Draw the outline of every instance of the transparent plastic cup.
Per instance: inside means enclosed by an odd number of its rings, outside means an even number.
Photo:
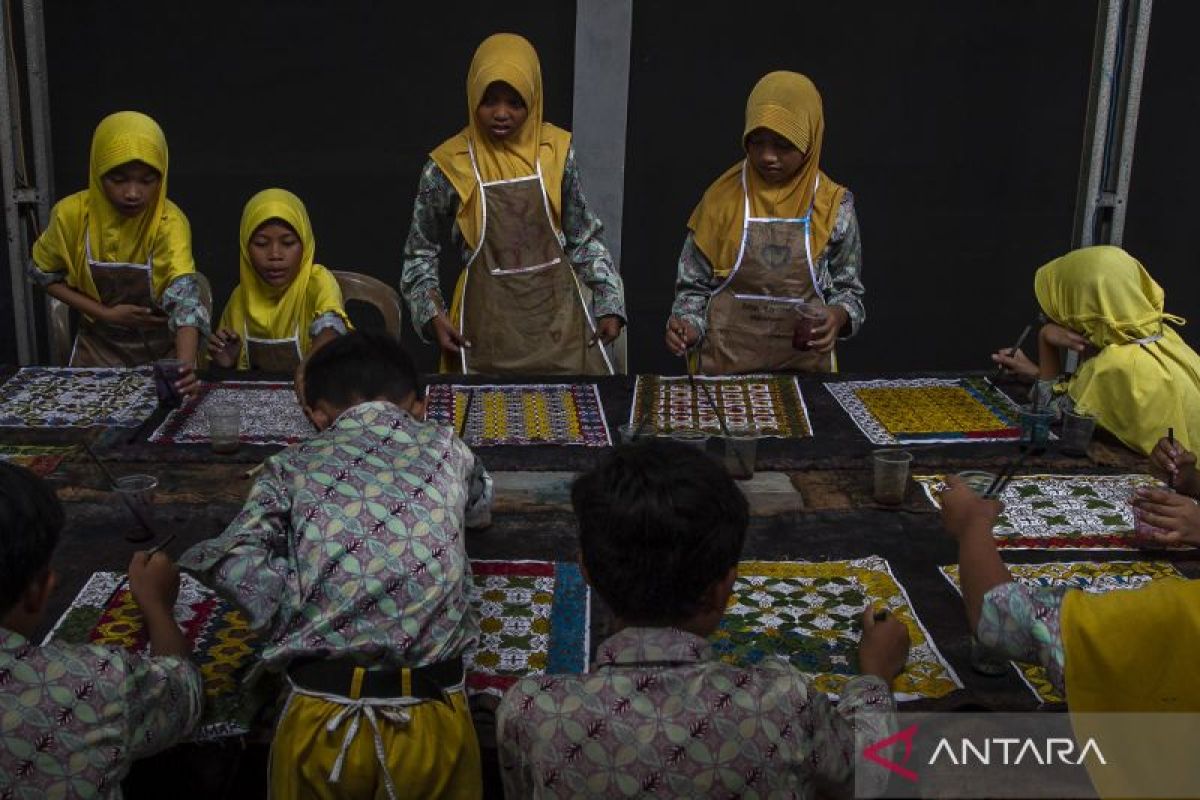
[[[961,479],[978,495],[983,495],[991,486],[997,477],[994,473],[983,471],[963,471],[956,475]]]
[[[903,502],[906,491],[910,466],[913,456],[908,451],[898,450],[878,450],[873,453],[874,471],[874,498],[878,503],[890,505],[897,505]]]
[[[240,411],[236,406],[216,406],[205,411],[209,427],[210,445],[214,453],[225,454],[236,452],[240,446],[240,426],[241,422]]]
[[[1041,447],[1046,445],[1050,437],[1050,427],[1056,415],[1051,411],[1034,411],[1027,408],[1020,412],[1021,437],[1020,441],[1023,445]]]
[[[702,452],[706,451],[709,438],[708,434],[698,430],[683,429],[672,432],[670,436],[675,441],[693,447]]]
[[[118,478],[111,488],[119,506],[132,516],[138,533],[130,533],[126,538],[130,541],[145,541],[153,537],[154,497],[158,484],[156,477],[143,474],[134,474]]]
[[[724,452],[723,463],[730,476],[737,480],[748,480],[753,478],[756,465],[758,435],[751,433],[735,434],[722,438]]]
[[[1063,413],[1063,423],[1061,435],[1061,449],[1064,453],[1080,455],[1087,455],[1088,449],[1092,439],[1096,423],[1095,418],[1090,416],[1069,411]]]

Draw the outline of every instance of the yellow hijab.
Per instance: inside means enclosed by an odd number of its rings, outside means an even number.
[[[1137,260],[1116,246],[1094,246],[1073,251],[1040,267],[1035,277],[1035,293],[1044,313],[1057,323],[1083,334],[1100,352],[1083,363],[1067,387],[1079,411],[1096,417],[1098,422],[1127,445],[1148,454],[1170,426],[1183,446],[1193,450],[1200,446],[1200,358],[1166,322],[1183,325],[1184,319],[1164,313],[1164,292]]]
[[[271,188],[254,195],[245,205],[240,226],[240,282],[223,313],[219,327],[260,339],[285,339],[298,335],[302,354],[307,355],[311,347],[309,326],[320,314],[335,312],[348,324],[340,289],[334,276],[324,267],[315,263],[315,239],[305,205],[297,196],[283,189]],[[269,220],[281,220],[294,230],[302,242],[302,260],[295,279],[285,287],[274,287],[263,281],[254,268],[249,256],[248,243],[258,229]],[[248,347],[243,346],[239,360],[239,369],[248,369]]]
[[[543,121],[543,97],[540,65],[536,51],[526,39],[514,34],[495,34],[484,40],[473,57],[467,79],[468,124],[461,132],[444,142],[432,152],[431,157],[454,187],[460,199],[457,221],[466,243],[472,250],[478,247],[482,224],[482,211],[477,183],[467,147],[473,148],[480,175],[485,182],[523,177],[535,174],[540,160],[545,188],[556,227],[561,228],[561,200],[563,175],[571,138],[569,133]],[[476,111],[489,85],[499,81],[507,83],[520,94],[528,110],[528,117],[520,129],[503,141],[497,142],[477,124]]]
[[[801,218],[812,208],[811,245],[814,259],[823,252],[829,240],[845,190],[820,171],[819,164],[824,132],[823,110],[820,94],[809,78],[795,72],[777,71],[766,75],[754,87],[747,102],[743,144],[751,132],[759,128],[766,128],[785,138],[807,156],[796,176],[786,186],[769,186],[749,163],[742,161],[730,168],[710,186],[688,222],[698,246],[712,264],[718,276],[728,275],[735,264],[740,248],[743,226],[744,198],[742,180],[743,164],[751,214],[756,217]]]
[[[86,263],[85,232],[89,238],[93,259],[108,262],[146,263],[156,248],[156,240],[162,228],[188,245],[186,253],[156,264],[151,277],[155,298],[178,277],[194,272],[185,222],[179,221],[164,227],[169,212],[183,216],[167,199],[168,179],[168,149],[163,131],[153,119],[139,112],[121,111],[104,118],[94,131],[90,153],[88,190],[64,199],[56,209],[56,215],[71,218],[51,221],[61,226],[38,239],[34,247],[34,262],[45,268],[61,264],[67,265],[70,285],[98,301],[99,296]],[[107,198],[102,183],[103,175],[130,161],[141,161],[159,172],[161,177],[157,197],[137,218],[125,218]],[[167,251],[174,253],[178,248],[169,245]]]
[[[1100,743],[1109,766],[1089,762],[1088,771],[1101,797],[1134,797],[1151,787],[1163,787],[1185,778],[1193,757],[1194,740],[1182,737],[1177,741],[1146,735],[1146,728],[1128,725],[1127,718],[1106,714],[1200,712],[1200,683],[1196,679],[1196,665],[1200,660],[1200,581],[1167,578],[1154,581],[1140,589],[1094,594],[1070,590],[1064,598],[1061,616],[1067,699],[1078,741],[1093,737]],[[1159,796],[1186,796],[1186,792]]]

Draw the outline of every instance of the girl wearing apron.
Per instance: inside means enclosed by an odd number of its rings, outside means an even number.
[[[743,143],[748,156],[710,186],[688,223],[690,230],[680,257],[675,301],[666,334],[666,345],[675,356],[690,352],[698,370],[711,375],[779,371],[836,371],[835,340],[856,333],[865,316],[861,278],[861,245],[851,194],[819,171],[824,124],[820,95],[809,79],[793,72],[773,72],[758,81],[747,103]]]
[[[624,323],[623,285],[599,236],[602,224],[588,209],[581,190],[569,133],[542,121],[541,74],[536,52],[523,37],[500,33],[482,42],[467,74],[468,126],[436,149],[423,171],[407,245],[401,286],[418,333],[439,343],[444,371],[513,375],[546,374],[612,374],[613,368],[604,346],[615,339]],[[439,244],[446,229],[463,251],[465,267],[459,275],[449,314],[445,308],[438,275]]]
[[[340,288],[331,272],[315,262],[315,240],[306,208],[296,195],[275,187],[258,193],[245,206],[240,227],[240,285],[235,289],[207,346],[211,358],[218,366],[275,373],[292,374],[305,356],[331,339],[351,330]]]
[[[101,121],[92,139],[89,188],[60,200],[54,207],[49,224],[34,245],[30,276],[51,295],[80,312],[80,321],[70,364],[76,367],[135,366],[172,356],[194,366],[200,334],[208,331],[210,314],[201,302],[191,250],[190,229],[185,215],[166,197],[168,152],[162,129],[150,118],[137,112],[118,112]],[[189,366],[176,387],[190,393],[197,384]]]

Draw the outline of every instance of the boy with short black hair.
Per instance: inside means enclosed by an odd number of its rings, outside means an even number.
[[[580,530],[581,561],[590,584],[613,611],[623,629],[600,645],[592,673],[528,678],[509,688],[498,710],[497,731],[505,790],[509,797],[621,796],[657,792],[677,797],[768,795],[784,791],[808,797],[816,783],[845,786],[852,775],[856,731],[888,735],[895,706],[888,684],[904,666],[908,647],[907,629],[897,620],[866,609],[859,659],[863,674],[847,683],[836,712],[827,696],[809,689],[800,673],[788,663],[771,659],[747,668],[718,661],[706,639],[716,630],[732,592],[748,522],[747,501],[720,465],[692,448],[662,439],[623,447],[573,484],[572,499]]]
[[[268,459],[241,513],[220,537],[190,549],[180,562],[247,610],[254,628],[268,631],[262,666],[287,673],[292,689],[272,745],[271,788],[274,797],[477,797],[482,792],[479,751],[463,687],[463,654],[478,636],[478,622],[468,599],[470,572],[464,544],[464,527],[486,523],[491,497],[491,479],[451,427],[424,421],[419,379],[411,359],[393,338],[358,332],[340,337],[312,353],[304,366],[302,396],[319,434]]]
[[[147,658],[121,649],[93,645],[35,644],[29,638],[39,627],[58,578],[50,564],[64,521],[63,510],[52,490],[27,469],[0,461],[0,631],[0,797],[22,798],[71,796],[120,798],[120,783],[135,760],[171,746],[189,733],[199,719],[202,699],[200,671],[186,658],[191,649],[174,619],[173,610],[178,589],[178,572],[165,554],[135,553],[128,572],[129,587],[145,618],[153,655]]]

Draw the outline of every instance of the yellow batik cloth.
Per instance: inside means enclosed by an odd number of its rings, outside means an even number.
[[[1168,578],[1152,582],[1141,589],[1100,594],[1072,591],[1064,597],[1061,617],[1067,699],[1077,741],[1095,738],[1106,753],[1108,765],[1087,764],[1089,773],[1101,797],[1139,796],[1150,788],[1194,789],[1194,740],[1156,732],[1152,717],[1139,724],[1136,718],[1100,715],[1122,712],[1131,714],[1200,713],[1200,683],[1196,679],[1196,665],[1200,660],[1200,581]],[[1155,796],[1188,796],[1173,791]]]
[[[100,299],[87,264],[85,238],[89,233],[92,256],[96,261],[144,264],[153,258],[152,287],[156,300],[179,277],[195,272],[188,221],[180,209],[167,199],[168,151],[164,134],[156,122],[145,114],[129,111],[113,113],[100,122],[93,136],[89,164],[89,188],[62,199],[53,208],[48,226],[34,244],[32,253],[34,266],[47,273],[67,272],[66,281],[69,286],[96,300]],[[102,178],[107,172],[132,161],[140,161],[157,170],[161,177],[157,198],[137,218],[125,218],[109,201],[103,189]]]
[[[1190,451],[1200,447],[1200,358],[1167,323],[1184,324],[1184,319],[1164,313],[1164,292],[1138,261],[1117,246],[1094,246],[1073,251],[1040,267],[1035,278],[1035,294],[1044,313],[1057,323],[1084,335],[1100,352],[1084,361],[1066,388],[1079,412],[1096,417],[1098,423],[1133,449],[1148,454],[1171,427],[1177,440]]]
[[[435,700],[400,708],[374,706],[372,712],[379,733],[362,711],[348,710],[348,706],[308,695],[294,694],[278,724],[272,747],[270,771],[271,797],[283,799],[389,798],[389,780],[396,797],[463,799],[482,796],[482,776],[479,747],[464,692],[449,693],[450,705]],[[343,745],[357,716],[357,728],[343,753]],[[408,717],[406,723],[386,718],[398,712]]]
[[[738,259],[743,231],[744,197],[742,181],[743,163],[751,217],[801,218],[812,209],[811,230],[812,258],[818,258],[825,248],[837,219],[837,213],[846,190],[820,171],[819,163],[824,131],[823,109],[820,94],[810,79],[796,72],[778,71],[764,76],[754,88],[747,102],[743,144],[751,132],[759,128],[766,128],[785,138],[806,156],[804,163],[792,180],[783,186],[769,186],[752,165],[742,161],[730,168],[709,187],[687,224],[697,245],[712,264],[715,274],[720,277],[728,275]]]
[[[240,284],[233,292],[217,327],[261,339],[285,339],[298,335],[302,355],[307,356],[311,348],[310,324],[325,313],[336,313],[350,327],[339,285],[329,270],[315,262],[315,239],[305,205],[297,196],[283,189],[273,188],[261,191],[247,202],[241,220],[239,241],[240,259]],[[248,248],[249,241],[260,226],[273,219],[287,223],[301,240],[303,251],[301,263],[295,279],[286,287],[273,287],[261,279],[251,263]],[[249,369],[248,347],[243,344],[238,363],[238,369]]]

